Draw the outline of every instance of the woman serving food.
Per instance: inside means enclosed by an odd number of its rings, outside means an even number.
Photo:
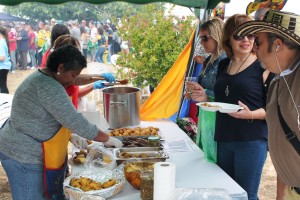
[[[27,77],[18,88],[15,93],[12,105],[11,116],[2,129],[0,136],[0,159],[9,180],[13,199],[17,200],[32,199],[65,199],[63,191],[63,184],[66,163],[65,162],[66,154],[71,131],[87,139],[96,141],[105,142],[109,145],[119,147],[123,145],[119,140],[109,136],[97,128],[96,125],[90,124],[81,114],[77,112],[65,90],[67,86],[73,83],[75,79],[87,65],[85,58],[77,48],[73,46],[67,45],[54,50],[49,57],[45,68],[34,73]]]

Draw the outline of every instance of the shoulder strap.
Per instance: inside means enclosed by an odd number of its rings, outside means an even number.
[[[279,120],[283,129],[287,139],[292,145],[299,155],[300,155],[300,143],[294,131],[291,130],[284,119],[281,113],[279,104],[277,102],[277,106],[278,112]]]
[[[1,126],[0,129],[1,130],[8,121],[9,119],[8,117]]]

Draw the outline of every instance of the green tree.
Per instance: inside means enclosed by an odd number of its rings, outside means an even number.
[[[62,4],[54,5],[49,5],[41,3],[34,3],[23,3],[16,6],[7,6],[3,9],[9,13],[22,18],[28,19],[31,21],[42,21],[49,20],[53,18],[65,21],[77,19],[81,20],[83,19],[88,20],[97,20],[101,21],[108,18],[111,19],[120,18],[126,13],[130,12],[131,15],[133,15],[141,9],[141,6],[122,2],[115,2],[106,4],[96,5],[83,2],[70,2]]]
[[[172,15],[164,16],[164,9],[158,9],[157,5],[153,4],[150,4],[143,7],[142,11],[133,16],[126,17],[122,18],[122,27],[120,31],[120,34],[123,40],[128,41],[131,47],[131,50],[129,54],[122,52],[116,63],[122,66],[129,68],[128,76],[131,82],[132,82],[137,86],[145,86],[150,84],[151,86],[156,87],[157,85],[172,66],[187,43],[195,26],[192,22],[196,17],[189,17],[186,19],[180,19]],[[174,21],[178,22],[174,26]]]

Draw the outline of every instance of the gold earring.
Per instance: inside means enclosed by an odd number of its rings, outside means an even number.
[[[57,75],[60,75],[60,72],[57,72]]]

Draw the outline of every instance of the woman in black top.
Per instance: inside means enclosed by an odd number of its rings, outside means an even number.
[[[237,14],[229,18],[224,25],[222,44],[228,58],[221,61],[219,65],[216,83],[214,89],[216,102],[221,102],[233,104],[238,104],[244,108],[235,113],[217,113],[216,120],[215,139],[218,143],[217,164],[242,187],[246,190],[249,200],[258,200],[257,194],[262,171],[267,155],[267,127],[265,119],[265,113],[266,97],[263,78],[264,70],[261,66],[252,50],[254,42],[255,36],[250,34],[244,37],[237,37],[232,34],[238,25],[251,20],[250,16]]]

